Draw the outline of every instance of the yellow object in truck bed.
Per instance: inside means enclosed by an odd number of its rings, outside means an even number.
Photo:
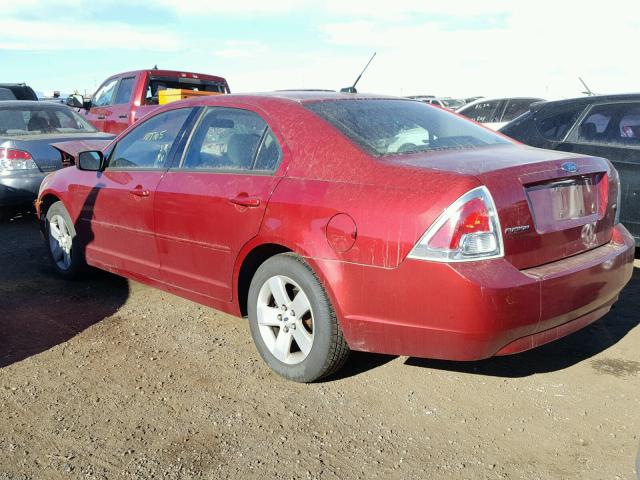
[[[203,96],[218,95],[222,92],[200,91],[185,89],[166,89],[158,91],[158,104],[161,105],[169,103],[175,101],[190,98],[190,97]]]

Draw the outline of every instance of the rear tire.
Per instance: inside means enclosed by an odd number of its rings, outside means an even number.
[[[83,252],[74,225],[68,212],[61,200],[51,205],[46,213],[44,229],[45,231],[45,239],[49,258],[54,269],[59,275],[67,279],[74,279],[79,277],[85,269],[86,265],[84,259]]]
[[[271,257],[258,268],[251,282],[247,307],[252,337],[259,353],[270,368],[283,377],[298,382],[311,382],[332,374],[343,366],[350,353],[328,297],[319,279],[303,259],[291,252]]]

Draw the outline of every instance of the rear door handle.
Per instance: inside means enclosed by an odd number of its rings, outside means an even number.
[[[101,120],[105,119],[106,118],[105,115],[98,115],[98,116],[97,118]]]
[[[257,197],[253,197],[249,196],[245,193],[240,193],[236,197],[229,199],[230,203],[241,206],[248,207],[258,207],[260,204],[260,199]]]
[[[125,114],[123,115],[119,115],[118,118],[121,119],[127,119],[128,117],[129,116]]]
[[[140,185],[139,185],[134,189],[130,190],[129,193],[135,196],[142,197],[148,197],[150,194],[149,190],[145,189]]]

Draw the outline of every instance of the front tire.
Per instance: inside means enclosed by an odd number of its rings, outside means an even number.
[[[270,368],[283,377],[300,382],[311,382],[332,374],[344,365],[350,352],[324,288],[313,271],[303,259],[292,253],[285,253],[269,258],[257,270],[251,282],[248,297],[248,314],[252,336],[259,353]]]
[[[51,205],[51,207],[47,210],[45,220],[45,229],[47,249],[49,258],[54,269],[58,274],[67,279],[75,279],[83,272],[86,265],[83,258],[82,249],[74,225],[68,212],[60,200]]]

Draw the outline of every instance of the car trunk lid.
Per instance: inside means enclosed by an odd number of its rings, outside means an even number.
[[[607,160],[596,157],[584,156],[511,145],[463,152],[447,152],[423,155],[410,155],[405,159],[395,158],[405,165],[426,167],[474,176],[489,189],[497,208],[502,232],[505,258],[517,268],[524,269],[545,264],[578,254],[609,242],[613,231],[617,193],[616,174]]]

